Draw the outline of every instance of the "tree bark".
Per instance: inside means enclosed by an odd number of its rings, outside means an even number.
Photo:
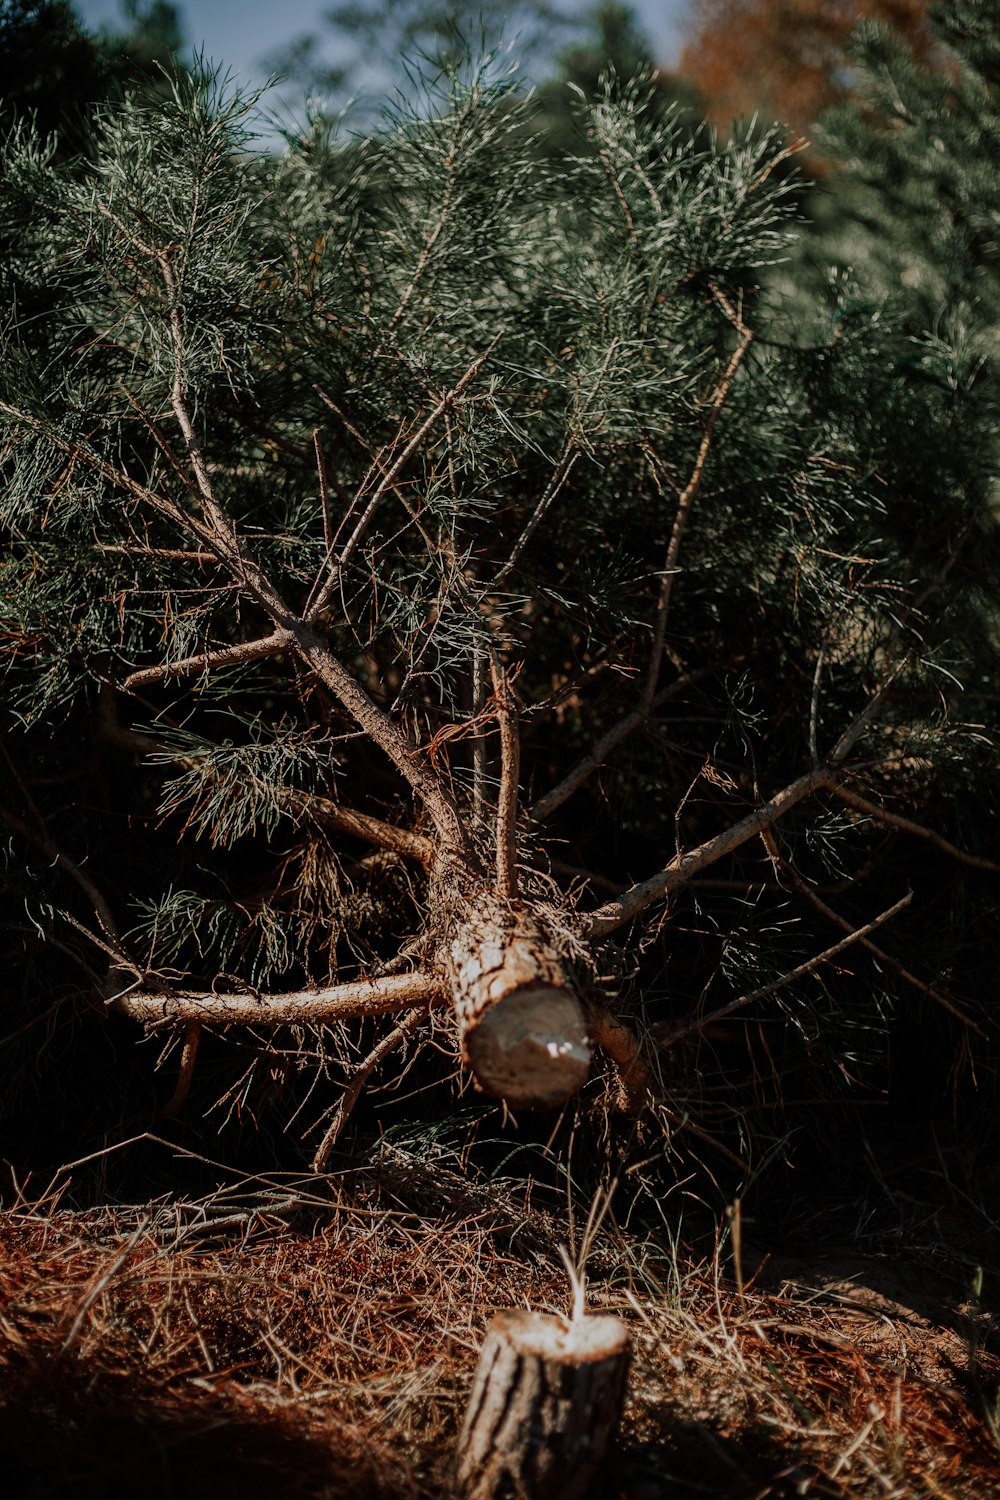
[[[613,1316],[587,1316],[569,1322],[551,1315],[516,1310],[497,1313],[488,1330],[459,1439],[457,1461],[457,1489],[464,1500],[589,1500],[601,1493],[624,1403],[630,1352],[628,1328]]]
[[[442,957],[460,1028],[463,1057],[483,1091],[516,1107],[551,1107],[561,1105],[581,1087],[589,1074],[592,1052],[587,1020],[566,968],[551,939],[521,903],[504,903],[489,895],[465,906]]]

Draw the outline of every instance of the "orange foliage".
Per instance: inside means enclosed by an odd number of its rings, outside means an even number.
[[[691,37],[681,57],[680,72],[698,87],[708,116],[726,127],[735,118],[755,114],[784,121],[798,131],[807,130],[825,107],[851,92],[851,75],[846,56],[847,41],[856,25],[864,19],[882,19],[903,35],[920,59],[934,49],[925,0],[692,0]]]

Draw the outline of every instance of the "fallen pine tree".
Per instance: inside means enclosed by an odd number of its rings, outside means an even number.
[[[161,1114],[184,1107],[203,1031],[245,1028],[271,1079],[339,1058],[343,1089],[321,1116],[320,1167],[372,1072],[441,1014],[479,1088],[513,1108],[562,1105],[586,1084],[596,1048],[615,1065],[619,1102],[634,1113],[669,1089],[682,1038],[714,1035],[779,995],[813,1060],[854,1054],[901,990],[919,997],[965,1045],[984,1031],[979,979],[953,984],[939,870],[996,874],[976,769],[993,753],[981,719],[955,705],[996,672],[983,584],[994,556],[984,410],[955,374],[963,353],[937,341],[933,379],[913,381],[891,325],[840,286],[801,328],[760,287],[792,234],[787,149],[776,134],[734,136],[725,147],[691,138],[634,84],[580,104],[581,156],[556,168],[533,148],[530,109],[486,70],[455,78],[366,140],[341,142],[319,121],[279,157],[250,150],[250,102],[206,76],[179,76],[165,100],[129,100],[106,111],[88,161],[64,163],[24,127],[8,143],[2,193],[13,236],[2,394],[8,556],[3,565],[9,718],[5,754],[13,945],[25,989],[8,1030],[28,1047],[72,1013],[125,1018],[181,1044],[179,1082]],[[927,861],[902,950],[872,935],[911,907],[915,849]],[[706,926],[669,922],[681,894],[707,901],[731,904]],[[358,1058],[362,1022],[393,1018]],[[854,975],[837,962],[847,948],[874,967]],[[922,972],[910,954],[938,923]],[[26,290],[43,313],[17,320]]]

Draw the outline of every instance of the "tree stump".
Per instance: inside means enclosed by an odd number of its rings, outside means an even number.
[[[569,1321],[520,1309],[497,1313],[487,1333],[459,1439],[457,1465],[458,1493],[466,1500],[590,1500],[601,1492],[623,1407],[630,1354],[629,1330],[612,1316],[586,1316]]]

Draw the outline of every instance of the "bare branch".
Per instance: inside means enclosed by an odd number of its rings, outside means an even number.
[[[331,987],[271,995],[236,993],[175,993],[167,996],[127,990],[109,998],[112,1008],[149,1027],[186,1027],[203,1024],[221,1026],[236,1024],[265,1028],[287,1025],[327,1025],[360,1017],[385,1014],[429,1004],[444,991],[439,976],[420,972],[350,982]]]
[[[951,1000],[937,989],[917,977],[900,962],[862,934],[857,939],[863,947],[882,963],[899,975],[905,982],[951,1014],[965,1026],[982,1037],[986,1037],[986,1032]],[[807,901],[826,918],[842,929],[851,931],[851,924],[823,900],[815,889],[808,884],[789,862],[780,856],[776,847],[772,844],[769,851],[784,876]]]
[[[372,741],[387,755],[416,795],[423,801],[429,815],[448,850],[463,853],[472,862],[471,851],[466,831],[453,800],[438,777],[423,763],[418,749],[395,723],[376,705],[334,655],[321,637],[308,625],[297,621],[289,623],[299,653],[334,694]]]
[[[612,750],[645,722],[648,716],[643,708],[639,707],[628,714],[611,727],[577,763],[557,785],[544,795],[529,809],[528,815],[534,823],[543,822],[587,781],[593,772],[603,766]],[[712,674],[719,667],[713,666],[681,676],[657,695],[652,705],[654,711],[694,683]]]
[[[580,455],[571,438],[566,445],[563,455],[538,503],[514,545],[507,560],[496,574],[491,587],[496,588],[515,567],[538,526],[563,487]]]
[[[600,908],[589,917],[586,929],[588,936],[601,937],[622,925],[731,851],[771,826],[790,809],[821,788],[832,787],[839,778],[836,774],[840,765],[878,711],[892,683],[906,664],[907,657],[887,673],[879,687],[853,722],[844,730],[825,764],[790,784],[754,812],[727,830],[685,854],[676,855],[661,871]]]
[[[587,918],[585,932],[591,938],[603,937],[618,928],[736,848],[752,839],[821,787],[828,784],[830,772],[823,770],[807,774],[784,788],[761,807],[728,829],[686,853],[674,857],[664,869],[601,907]]]
[[[510,900],[516,898],[518,887],[516,856],[517,852],[516,828],[520,761],[520,745],[517,707],[509,676],[491,650],[490,665],[501,743],[501,775],[496,818],[496,890],[501,899]]]
[[[809,746],[811,762],[813,769],[817,769],[820,764],[818,746],[818,723],[820,690],[822,675],[826,653],[826,642],[818,652],[811,694],[809,729]]]
[[[408,859],[414,860],[429,869],[434,863],[436,855],[434,842],[425,836],[334,802],[330,799],[289,789],[289,800],[297,804],[305,816],[315,822],[329,826]]]
[[[319,427],[313,430],[313,438],[317,467],[325,546],[325,555],[327,559],[331,558],[333,545],[333,532],[329,504],[329,487],[324,454]]]
[[[168,560],[189,561],[205,565],[218,565],[219,559],[215,553],[188,549],[95,543],[96,550],[103,553],[156,558]]]
[[[216,668],[268,657],[287,649],[294,642],[290,631],[281,628],[269,636],[147,668],[137,670],[124,679],[123,688],[130,691],[175,677],[211,671]]]

